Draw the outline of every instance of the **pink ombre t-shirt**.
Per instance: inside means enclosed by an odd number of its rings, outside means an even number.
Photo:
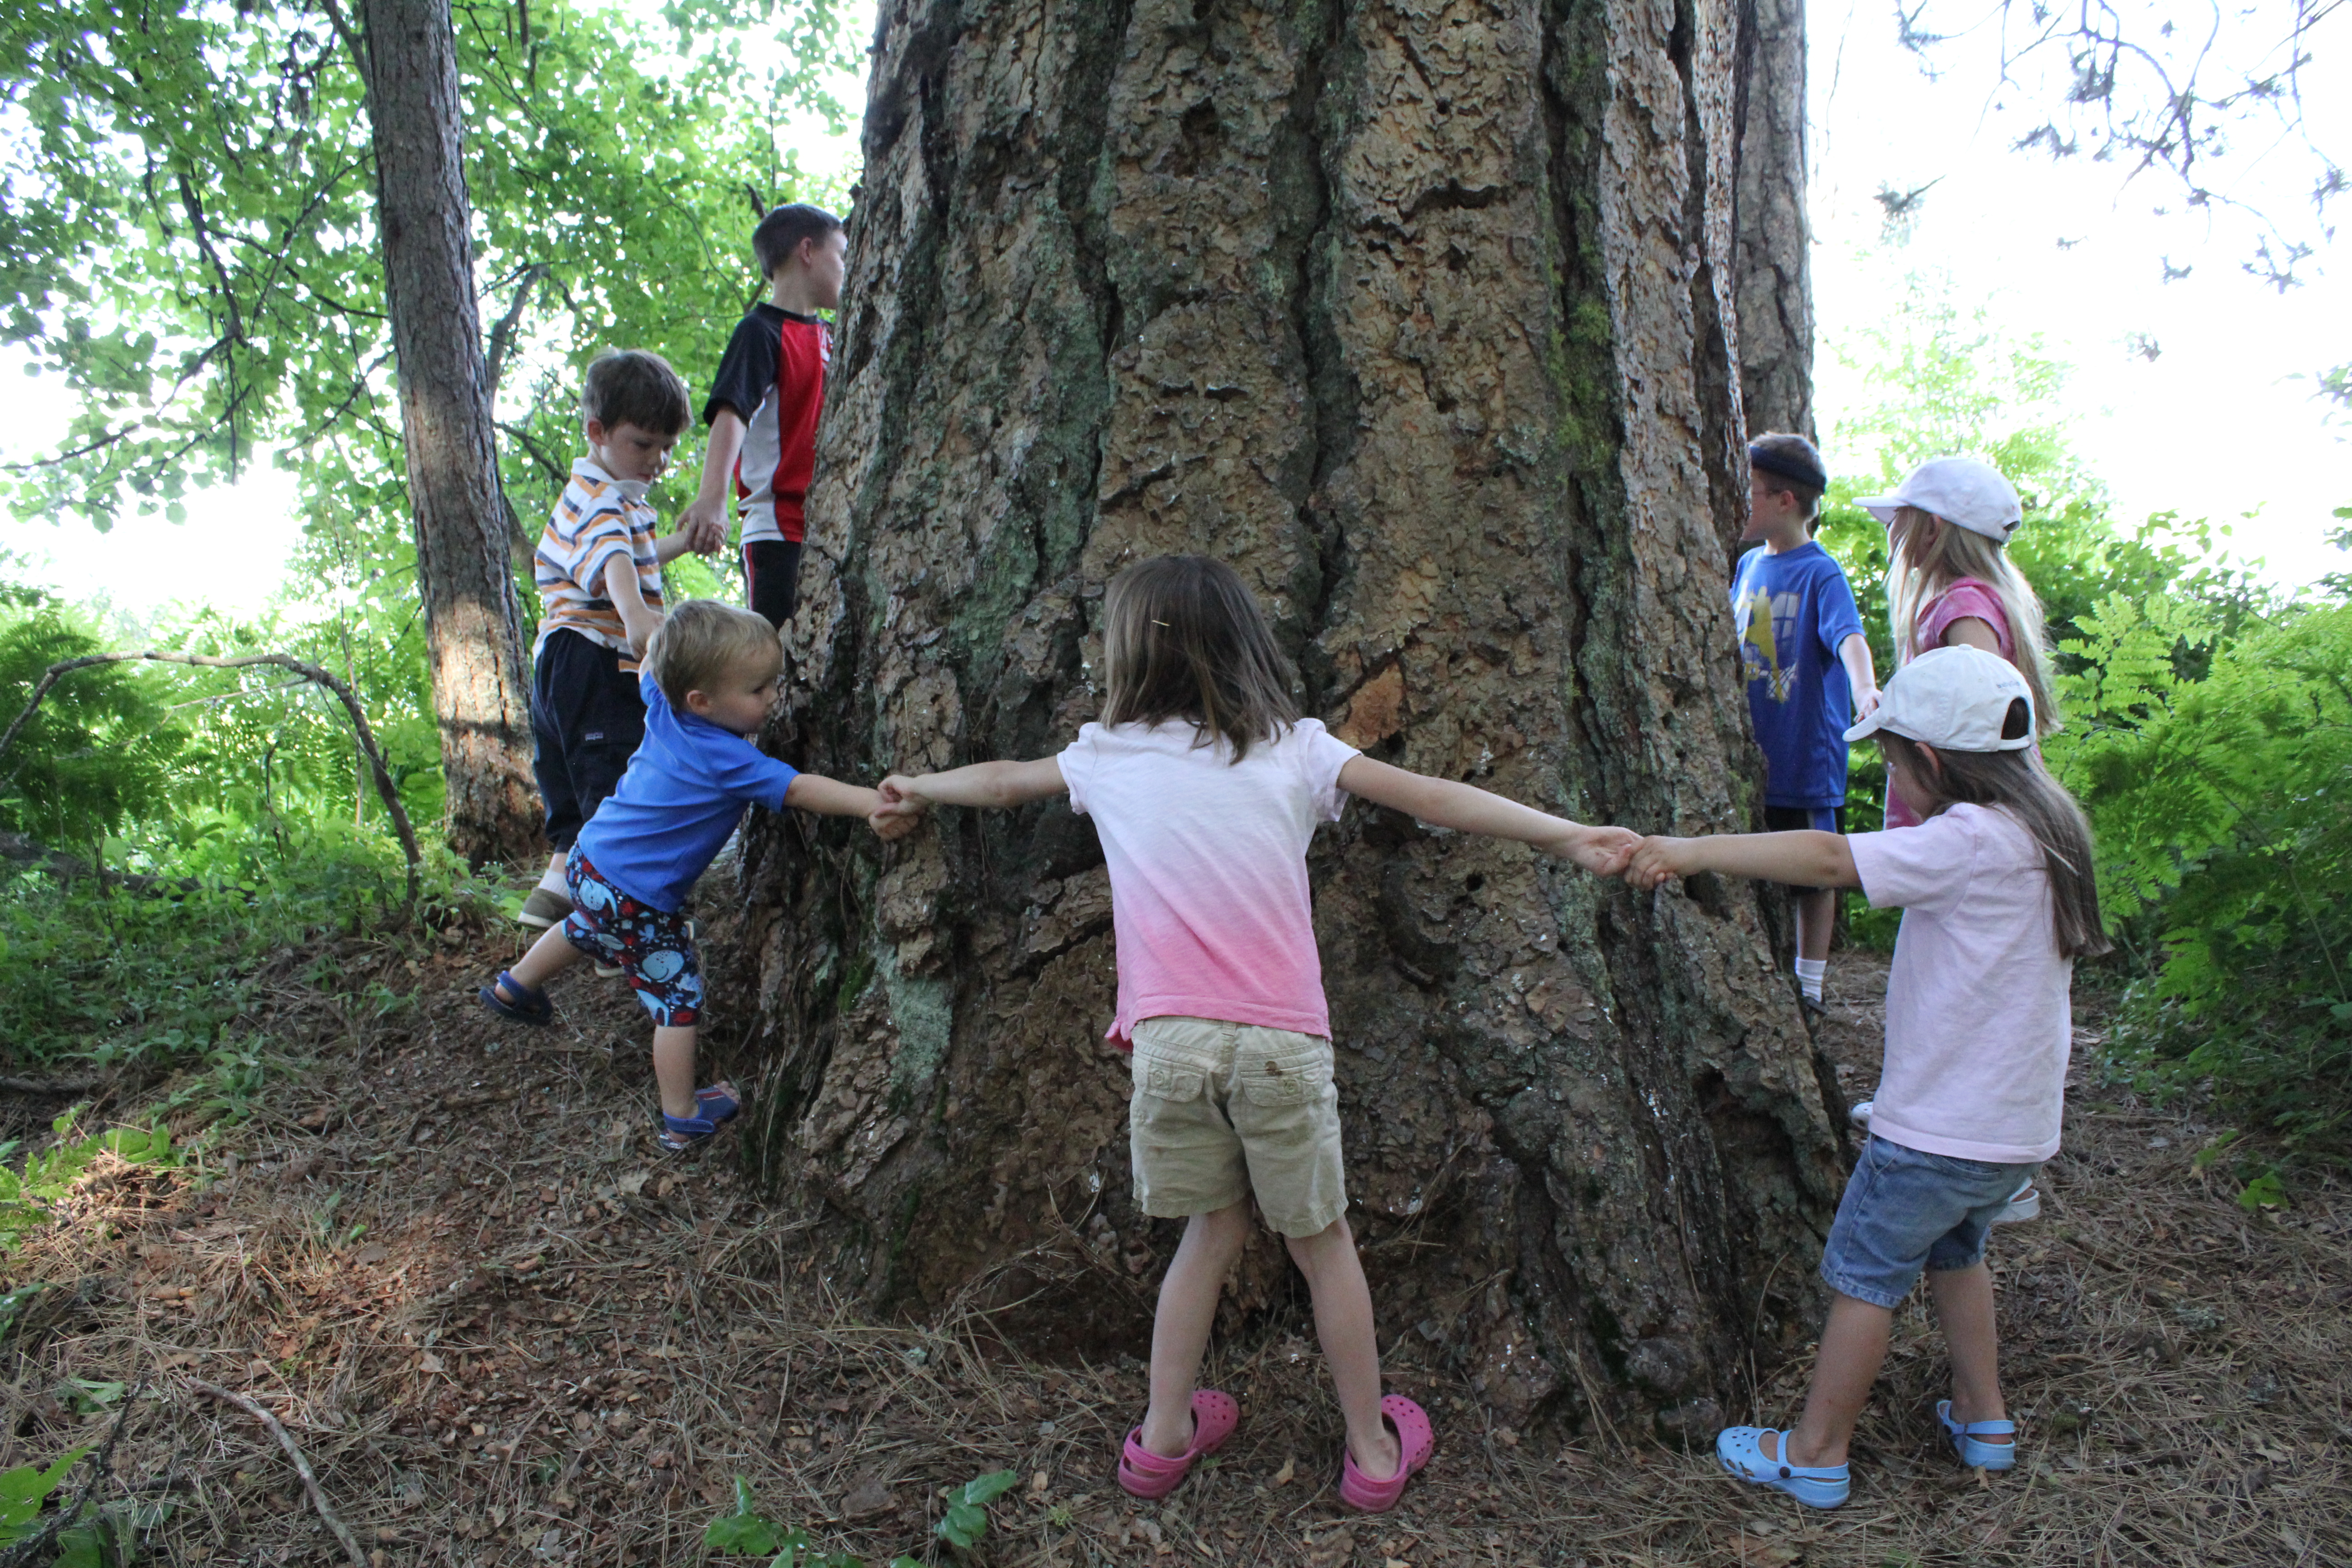
[[[1884,1068],[1870,1124],[1871,1134],[1927,1153],[1997,1163],[2025,1164],[2045,1161],[2059,1149],[2064,1079],[2071,1052],[2071,962],[2058,948],[2044,852],[2021,823],[2000,809],[1955,804],[1921,826],[1847,837],[1863,890],[1873,907],[1904,909],[1888,980]]]
[[[1992,630],[2001,657],[2015,666],[2016,649],[2013,636],[2000,599],[1992,586],[1979,579],[1965,577],[1954,581],[1941,595],[1920,608],[1914,624],[1914,647],[1899,650],[1901,663],[1906,663],[1918,653],[1942,647],[1947,630],[1959,619],[1973,617],[1986,621]],[[1919,826],[1920,821],[1889,787],[1885,805],[1885,826],[1889,829]]]
[[[1192,1016],[1263,1026],[1328,1038],[1329,1025],[1313,929],[1306,851],[1318,822],[1338,819],[1347,800],[1337,775],[1356,752],[1314,720],[1302,720],[1277,740],[1254,744],[1237,763],[1227,745],[1200,745],[1195,726],[1182,721],[1156,726],[1087,724],[1057,761],[1074,810],[1095,819],[1112,888],[1118,1006],[1108,1037],[1125,1049],[1138,1022],[1159,1016]]]

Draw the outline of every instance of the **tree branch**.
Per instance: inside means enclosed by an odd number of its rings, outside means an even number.
[[[191,1378],[191,1386],[215,1398],[233,1404],[264,1424],[290,1460],[304,1486],[314,1509],[345,1551],[354,1568],[370,1568],[370,1563],[351,1531],[330,1504],[310,1462],[280,1421],[253,1399],[203,1380]]]

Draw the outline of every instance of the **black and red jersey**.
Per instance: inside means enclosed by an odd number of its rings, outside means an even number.
[[[708,426],[721,407],[732,408],[748,428],[733,475],[744,543],[769,538],[799,543],[804,535],[803,505],[814,470],[815,431],[822,408],[831,345],[829,327],[817,317],[793,314],[764,301],[753,307],[734,331],[716,374],[702,415]]]

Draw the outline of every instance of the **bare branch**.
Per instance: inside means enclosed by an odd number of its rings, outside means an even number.
[[[351,1531],[330,1504],[310,1462],[280,1421],[253,1399],[203,1380],[191,1378],[191,1386],[215,1398],[233,1404],[261,1422],[269,1431],[292,1463],[304,1486],[314,1509],[345,1551],[354,1568],[370,1568],[370,1563]]]

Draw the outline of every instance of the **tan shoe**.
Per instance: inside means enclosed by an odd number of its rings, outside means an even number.
[[[567,898],[541,887],[534,889],[517,913],[518,923],[531,929],[544,930],[560,923],[572,912],[572,904]]]

